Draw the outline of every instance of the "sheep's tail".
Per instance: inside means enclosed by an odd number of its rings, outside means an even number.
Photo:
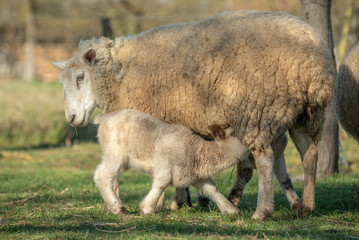
[[[326,49],[320,53],[320,56],[314,57],[315,66],[311,68],[308,72],[310,75],[310,80],[311,82],[308,89],[308,93],[309,107],[316,108],[325,108],[331,103],[333,95],[334,83],[335,70],[334,66],[329,49]]]
[[[97,125],[100,124],[103,118],[103,114],[100,114],[98,115],[94,118],[93,123]]]

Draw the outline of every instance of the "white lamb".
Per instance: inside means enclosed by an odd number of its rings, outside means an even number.
[[[249,165],[247,161],[250,151],[238,139],[231,128],[224,130],[217,124],[209,126],[215,141],[207,141],[184,126],[166,123],[148,114],[136,110],[127,109],[116,112],[99,115],[95,118],[94,123],[100,124],[97,135],[103,151],[102,163],[97,166],[94,179],[109,210],[114,214],[128,212],[121,202],[118,181],[118,175],[130,168],[134,168],[140,171],[153,174],[153,182],[151,190],[140,204],[141,214],[147,214],[154,213],[162,208],[163,200],[163,192],[170,183],[177,187],[175,196],[170,208],[174,209],[185,202],[183,189],[190,185],[194,186],[215,202],[222,213],[238,214],[238,209],[218,191],[210,177],[219,172],[236,164],[241,160],[245,164]],[[284,161],[278,161],[275,168],[282,169],[283,176],[288,176],[285,167]],[[287,142],[279,141],[276,145],[282,145]]]
[[[103,198],[107,204],[107,208],[114,213],[127,212],[121,201],[117,181],[118,175],[128,169],[133,168],[140,171],[153,174],[153,181],[151,190],[141,203],[140,208],[142,214],[154,214],[157,203],[166,187],[171,184],[179,188],[184,188],[190,185],[194,186],[215,202],[222,213],[234,214],[238,213],[238,209],[224,196],[217,189],[210,177],[223,170],[238,163],[239,158],[246,158],[250,152],[234,135],[231,127],[224,130],[217,124],[209,126],[215,141],[207,141],[200,137],[184,126],[166,123],[150,115],[134,110],[127,109],[116,112],[100,115],[95,118],[94,124],[100,123],[97,135],[103,151],[102,162],[98,166],[95,172],[95,182],[100,191]]]

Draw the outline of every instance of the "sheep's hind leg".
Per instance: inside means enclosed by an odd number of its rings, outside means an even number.
[[[274,208],[274,201],[273,178],[273,173],[274,155],[272,147],[268,147],[262,150],[253,150],[252,152],[257,170],[258,176],[258,194],[257,207],[255,212],[252,217],[253,219],[264,220],[273,212]]]
[[[302,197],[302,202],[298,209],[298,213],[299,217],[305,217],[309,215],[314,210],[315,198],[315,187],[316,175],[317,163],[318,155],[316,145],[312,138],[309,134],[305,132],[304,128],[299,127],[295,128],[291,128],[290,131],[291,136],[297,148],[300,153],[304,170],[304,187]]]
[[[160,198],[164,191],[171,181],[171,173],[167,171],[163,172],[155,175],[152,185],[152,187],[150,191],[142,201],[141,200],[140,207],[140,211],[142,215],[150,214],[155,213],[155,209]]]
[[[278,181],[281,187],[289,202],[292,209],[295,210],[300,206],[300,200],[296,192],[293,187],[291,179],[287,171],[285,161],[284,151],[287,145],[288,140],[286,134],[284,134],[278,138],[274,143],[272,146],[274,151],[274,171]]]
[[[204,180],[200,180],[197,182],[193,184],[197,189],[207,196],[214,202],[215,202],[222,214],[234,214],[239,215],[239,210],[222,194],[219,191],[215,185],[212,179],[208,179]]]
[[[108,169],[102,162],[101,164],[97,166],[94,176],[94,180],[107,206],[107,209],[114,214],[122,213],[123,214],[127,214],[128,212],[126,208],[124,207],[120,197],[118,179],[118,173],[117,168]]]

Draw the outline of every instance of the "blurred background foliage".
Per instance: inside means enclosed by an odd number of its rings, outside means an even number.
[[[66,123],[64,115],[61,85],[57,81],[59,70],[49,62],[69,59],[76,50],[79,40],[105,35],[113,37],[138,33],[160,25],[178,22],[186,22],[205,18],[223,11],[250,9],[274,11],[284,11],[300,17],[301,13],[300,0],[254,0],[250,1],[242,0],[126,0],[1,0],[0,5],[0,82],[2,86],[0,90],[0,148],[31,148],[35,147],[62,144],[70,145],[78,139],[83,140],[94,139],[96,130],[93,125],[77,129],[79,137],[76,136],[75,130]],[[358,41],[359,33],[359,0],[332,0],[332,18],[335,46],[335,52],[339,63],[346,52]]]

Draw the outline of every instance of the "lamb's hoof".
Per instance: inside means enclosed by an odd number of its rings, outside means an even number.
[[[152,209],[144,207],[140,207],[140,215],[145,215],[154,214],[155,213],[154,209]]]
[[[169,208],[171,209],[169,210],[175,211],[180,209],[181,207],[182,209],[183,204],[179,203],[176,201],[172,201]]]
[[[123,206],[119,207],[117,206],[109,207],[108,205],[107,209],[112,213],[116,215],[121,214],[127,215],[128,213],[127,209]]]
[[[201,197],[198,197],[198,203],[199,207],[204,208],[209,208],[209,199],[203,196],[199,196]]]
[[[163,205],[159,206],[157,205],[155,209],[155,213],[158,213],[162,211],[163,207]]]
[[[240,217],[241,215],[241,213],[238,208],[236,208],[233,210],[224,212],[224,214],[230,215],[236,217]]]
[[[129,214],[128,210],[124,207],[122,207],[124,206],[120,207],[120,211],[118,211],[122,214],[127,215]]]

